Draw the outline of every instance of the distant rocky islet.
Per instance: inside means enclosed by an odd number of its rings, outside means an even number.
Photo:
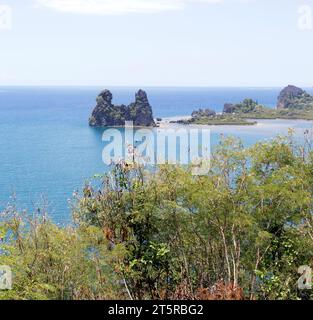
[[[196,110],[191,113],[191,119],[174,121],[177,123],[185,124],[230,125],[253,125],[257,123],[256,119],[292,119],[313,120],[313,96],[309,94],[304,90],[293,85],[289,85],[282,89],[278,97],[276,109],[272,109],[260,104],[252,99],[245,99],[241,102],[236,104],[230,103],[225,103],[222,114],[217,114],[209,108]]]
[[[97,98],[97,104],[93,111],[91,116],[89,120],[89,125],[93,127],[125,126],[125,121],[132,121],[134,126],[155,127],[156,125],[155,121],[154,121],[152,108],[148,100],[146,92],[140,89],[135,95],[135,102],[134,102],[127,106],[125,105],[116,105],[112,104],[113,94],[108,90],[103,90]]]
[[[280,93],[278,97],[276,109],[271,109],[266,107],[251,99],[246,99],[241,102],[236,104],[230,103],[225,103],[222,115],[217,113],[213,110],[209,108],[201,108],[192,112],[190,119],[184,120],[170,121],[174,123],[189,124],[206,124],[223,125],[227,124],[234,125],[252,125],[257,122],[252,122],[247,119],[276,119],[280,118],[289,119],[304,119],[313,120],[313,97],[301,88],[291,85],[287,85]],[[98,96],[96,105],[89,120],[89,125],[93,127],[106,127],[125,126],[125,122],[132,121],[134,126],[143,127],[154,127],[157,125],[153,116],[153,111],[145,91],[139,90],[135,95],[135,102],[128,105],[116,105],[112,104],[113,94],[108,90],[104,90]],[[157,119],[158,123],[162,119]]]

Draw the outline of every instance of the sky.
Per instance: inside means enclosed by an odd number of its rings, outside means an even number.
[[[52,86],[56,85],[121,86],[233,86],[264,87],[283,86],[290,84],[306,87],[313,86],[313,37],[312,22],[313,0],[99,0],[0,0],[0,85],[33,85]]]

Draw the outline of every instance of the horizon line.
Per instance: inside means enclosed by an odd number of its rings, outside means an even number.
[[[112,88],[165,88],[163,89],[170,88],[204,88],[202,89],[209,88],[258,88],[262,89],[271,88],[280,88],[285,87],[292,84],[280,85],[275,85],[271,86],[265,85],[234,85],[112,85],[108,84],[108,85],[97,84],[89,85],[79,84],[75,84],[71,85],[67,84],[62,85],[62,84],[45,85],[39,84],[0,84],[0,87],[26,87],[49,88],[60,87],[67,88],[65,87],[72,88],[78,87],[95,88],[100,87],[107,88],[105,87]],[[294,85],[303,88],[313,88],[313,85]]]

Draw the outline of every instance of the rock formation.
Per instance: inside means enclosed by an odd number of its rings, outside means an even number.
[[[191,118],[197,118],[208,117],[212,117],[216,115],[216,112],[215,111],[208,108],[206,109],[200,109],[192,112],[191,116],[193,117]]]
[[[229,113],[227,114],[234,113],[247,113],[255,111],[258,106],[258,102],[251,99],[245,99],[240,103],[236,104],[226,103],[224,106],[223,113]]]
[[[89,125],[98,127],[115,126],[124,126],[126,121],[133,121],[134,126],[155,126],[155,121],[154,123],[152,108],[149,103],[146,92],[140,89],[136,94],[135,98],[135,102],[130,104],[129,106],[121,105],[112,105],[112,93],[108,90],[103,90],[97,98],[97,104],[93,111],[91,116],[89,120]]]
[[[288,109],[292,108],[297,109],[302,109],[308,107],[313,107],[313,96],[309,95],[306,91],[302,90],[302,89],[292,85],[289,85],[283,89],[280,93],[279,98],[278,96],[277,109],[279,110],[284,109]]]
[[[153,116],[152,108],[149,103],[146,92],[142,90],[140,90],[136,93],[135,98],[135,102],[130,104],[129,106],[130,118],[134,123],[135,126],[155,126],[155,124]]]
[[[235,111],[235,105],[230,103],[225,103],[224,106],[223,113],[234,113]]]

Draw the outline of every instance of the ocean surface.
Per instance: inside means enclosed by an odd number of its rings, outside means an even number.
[[[61,224],[69,222],[71,217],[68,200],[72,198],[73,192],[82,188],[83,184],[95,175],[107,171],[108,167],[102,162],[102,151],[104,147],[102,140],[103,129],[89,128],[88,119],[95,104],[96,97],[104,87],[55,87],[51,88],[31,87],[0,87],[0,209],[5,208],[8,203],[15,204],[19,209],[35,210],[38,206],[47,205],[49,214],[54,221]],[[269,107],[275,107],[278,94],[281,88],[141,88],[147,91],[150,102],[153,107],[154,117],[169,118],[190,115],[194,109],[210,107],[218,112],[222,111],[225,102],[239,102],[246,98],[252,98]],[[308,121],[270,120],[263,120],[256,126],[219,126],[211,127],[211,143],[213,147],[218,142],[220,134],[239,136],[247,146],[258,141],[271,138],[278,134],[286,134],[289,128],[295,128],[299,136],[304,129],[309,129],[313,127],[313,122]],[[128,104],[134,100],[134,94],[139,88],[114,88],[106,87],[113,92],[113,102],[117,104],[121,103]],[[312,94],[313,89],[305,89]]]

